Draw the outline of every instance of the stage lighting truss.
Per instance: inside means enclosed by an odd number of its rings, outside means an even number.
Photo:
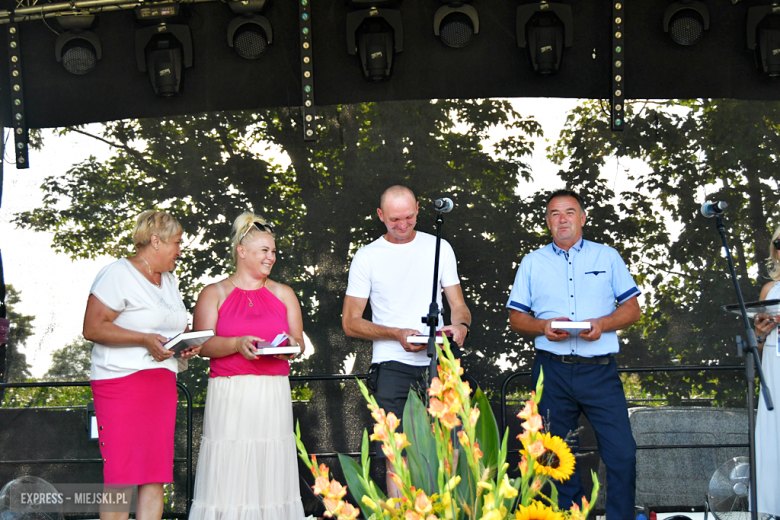
[[[754,6],[748,10],[747,25],[747,44],[748,48],[755,51],[756,65],[767,77],[774,78],[780,77],[780,6],[776,5]]]
[[[543,2],[520,5],[517,10],[516,27],[518,46],[527,49],[532,68],[540,75],[551,75],[560,69],[564,48],[572,47],[573,39],[573,20],[571,6],[558,3]]]
[[[91,72],[96,67],[97,63],[102,57],[102,48],[98,37],[92,32],[88,30],[93,26],[96,17],[87,13],[79,13],[58,16],[57,20],[63,31],[58,37],[55,43],[55,59],[62,64],[67,71],[75,75],[81,75]]]
[[[434,30],[434,34],[439,37],[444,44],[453,48],[459,48],[464,47],[472,41],[474,35],[479,33],[479,19],[478,14],[475,8],[462,0],[442,0],[445,5],[441,6],[435,14],[433,24]]]
[[[247,59],[257,59],[266,53],[268,47],[273,41],[273,34],[272,27],[268,19],[258,14],[265,8],[266,0],[232,0],[227,2],[230,8],[234,13],[240,15],[229,22],[227,33],[227,43],[241,57]]]
[[[364,77],[373,82],[379,82],[387,79],[391,76],[394,62],[394,54],[403,52],[403,27],[400,10],[391,8],[379,7],[371,7],[354,10],[348,13],[346,23],[346,35],[349,54],[359,56]],[[351,0],[351,4],[355,7],[370,3],[377,4],[366,0]],[[379,3],[383,5],[391,4],[389,2]]]
[[[710,19],[709,12],[706,6],[702,2],[694,0],[681,0],[681,1],[670,4],[665,11],[663,23],[664,32],[668,33],[673,41],[680,45],[693,45],[697,43],[702,39],[704,32],[709,29]]]

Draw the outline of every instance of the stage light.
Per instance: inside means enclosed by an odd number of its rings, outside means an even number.
[[[776,5],[751,7],[748,11],[747,24],[747,44],[748,48],[755,51],[756,64],[767,77],[774,78],[780,77],[780,6]]]
[[[564,47],[572,47],[573,37],[573,18],[570,6],[564,4],[543,2],[520,5],[517,10],[516,27],[518,46],[527,49],[532,68],[541,75],[549,75],[555,73],[560,68]]]
[[[150,24],[136,30],[135,39],[135,50],[138,69],[142,72],[148,72],[155,94],[164,97],[170,97],[180,93],[183,81],[183,69],[193,66],[193,54],[191,33],[189,27],[182,23],[184,16],[178,3],[163,3],[161,4],[147,4],[134,10],[137,18],[142,24]]]
[[[452,0],[441,0],[446,4],[439,8],[435,14],[433,23],[435,35],[440,37],[441,41],[446,45],[450,47],[457,48],[464,47],[470,43],[474,35],[479,33],[479,18],[476,9],[464,1]]]
[[[702,2],[694,0],[681,0],[668,6],[665,12],[663,23],[664,32],[669,33],[672,40],[676,43],[682,45],[693,45],[699,42],[703,36],[704,31],[709,29],[710,18],[708,9]]]
[[[57,21],[64,31],[58,37],[55,43],[55,57],[57,61],[62,63],[65,69],[72,74],[81,75],[94,70],[98,61],[102,58],[102,48],[98,37],[87,29],[91,28],[95,19],[95,15],[83,14],[70,14],[57,17]]]
[[[227,2],[233,12],[240,15],[232,20],[228,25],[227,36],[228,45],[241,57],[247,59],[259,59],[267,50],[268,45],[272,44],[273,38],[272,26],[267,18],[259,15],[265,6],[267,0],[234,0]]]
[[[400,10],[373,6],[366,9],[358,9],[347,14],[346,33],[349,54],[359,56],[364,77],[369,80],[375,82],[386,80],[391,76],[394,62],[394,54],[403,52],[403,27]],[[363,4],[371,4],[376,5],[377,1],[359,0],[351,0],[352,7],[359,7]],[[393,2],[380,2],[381,5],[389,5]]]

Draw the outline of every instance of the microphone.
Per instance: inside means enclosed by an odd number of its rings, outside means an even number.
[[[451,211],[454,207],[453,201],[449,198],[442,198],[435,200],[434,205],[435,210],[441,213],[446,213]]]
[[[701,212],[703,216],[707,218],[711,218],[717,215],[722,215],[728,207],[727,203],[723,201],[714,202],[713,203],[705,202],[701,207]]]

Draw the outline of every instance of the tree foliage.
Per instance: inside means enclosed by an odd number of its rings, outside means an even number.
[[[725,314],[720,306],[737,301],[714,222],[698,214],[703,200],[726,200],[730,206],[725,221],[741,287],[747,301],[758,299],[760,287],[767,281],[764,261],[768,255],[771,231],[778,223],[777,203],[780,199],[777,151],[780,145],[780,103],[723,100],[695,100],[631,104],[624,133],[611,133],[609,117],[598,102],[585,102],[572,113],[551,156],[568,168],[560,174],[568,185],[594,197],[591,223],[604,211],[613,211],[621,215],[658,214],[653,230],[630,230],[620,223],[608,225],[618,243],[633,245],[628,257],[650,291],[641,321],[623,336],[627,346],[620,362],[632,365],[736,365],[742,362],[736,355],[734,335],[745,334],[738,317]],[[744,395],[743,374],[737,372],[721,375],[688,373],[684,378],[658,373],[643,377],[643,385],[652,392],[668,396],[674,402],[693,394],[711,395],[720,402],[741,403]],[[614,195],[606,179],[598,174],[608,161],[616,158],[644,160],[649,170],[627,169],[625,173],[637,189]]]
[[[106,124],[99,138],[115,145],[116,153],[104,163],[93,158],[73,166],[65,177],[45,180],[43,207],[16,216],[19,226],[55,232],[54,247],[74,257],[89,258],[104,254],[119,256],[130,254],[133,216],[152,206],[168,210],[180,220],[190,241],[178,272],[183,294],[191,307],[205,276],[220,277],[231,272],[228,238],[233,218],[248,208],[276,223],[279,254],[273,277],[294,287],[303,307],[304,327],[316,350],[309,360],[294,364],[298,373],[339,373],[350,355],[357,355],[354,372],[365,372],[370,361],[370,343],[346,338],[341,328],[341,309],[352,254],[384,232],[375,216],[380,193],[396,182],[410,186],[422,201],[418,229],[431,232],[436,218],[428,201],[445,195],[453,198],[459,209],[445,217],[444,237],[452,243],[458,257],[464,292],[474,315],[475,330],[467,346],[475,352],[466,363],[484,386],[493,386],[502,373],[495,361],[503,355],[519,366],[529,363],[528,343],[508,330],[505,304],[516,264],[522,256],[545,241],[538,197],[524,198],[516,194],[519,180],[532,175],[524,161],[533,148],[529,138],[542,132],[536,120],[522,117],[505,101],[481,100],[473,101],[428,101],[324,107],[318,117],[318,142],[305,143],[295,110],[279,109],[257,112],[210,113],[159,120],[121,121]],[[483,145],[499,129],[507,137],[496,139],[493,151]],[[202,368],[184,375],[206,384]],[[275,151],[290,162],[268,160],[268,150]]]
[[[21,348],[32,334],[34,316],[21,314],[13,308],[21,302],[21,293],[15,289],[12,284],[5,285],[6,293],[5,305],[6,309],[6,317],[10,322],[10,330],[7,343],[5,345],[5,371],[2,375],[2,382],[22,382],[31,377],[30,366],[27,362],[26,355],[20,351]]]
[[[52,355],[52,364],[43,379],[49,381],[86,381],[90,379],[91,357],[93,342],[87,340],[82,337],[80,337],[75,340],[64,347],[53,352]]]

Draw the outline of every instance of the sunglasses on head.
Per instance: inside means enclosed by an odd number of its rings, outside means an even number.
[[[248,233],[253,227],[262,232],[271,233],[269,234],[274,234],[274,227],[268,223],[264,224],[257,222],[253,222],[242,235],[239,241],[239,245]]]

